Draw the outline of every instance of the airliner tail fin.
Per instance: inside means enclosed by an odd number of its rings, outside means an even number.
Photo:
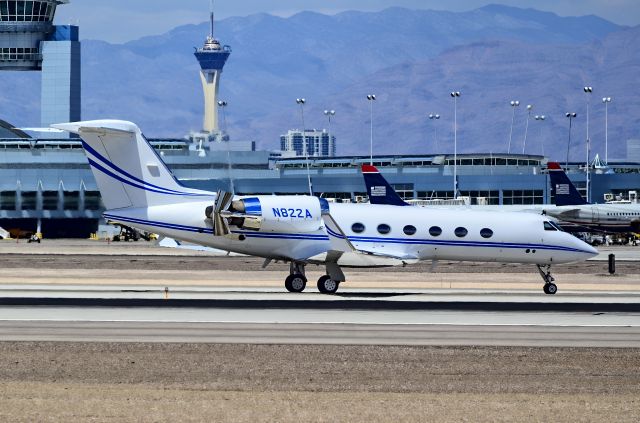
[[[573,205],[581,205],[588,204],[579,193],[574,185],[559,164],[555,162],[549,162],[548,165],[552,193],[555,194],[555,203],[558,206]]]
[[[409,205],[399,196],[388,182],[380,173],[376,167],[371,165],[362,165],[362,171],[364,178],[370,203],[373,204],[379,204],[401,206],[407,206]]]

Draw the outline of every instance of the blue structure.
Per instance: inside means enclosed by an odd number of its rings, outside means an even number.
[[[41,125],[45,127],[52,123],[81,120],[81,53],[78,26],[54,26],[53,22],[57,6],[68,3],[70,0],[42,0],[36,1],[14,0],[1,0],[0,5],[0,70],[21,71],[42,71],[41,114]]]

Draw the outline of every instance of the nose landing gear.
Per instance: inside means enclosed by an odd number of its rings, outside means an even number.
[[[545,283],[543,290],[545,294],[551,295],[556,294],[557,290],[557,286],[553,283],[555,279],[551,274],[551,265],[537,265],[539,272]]]

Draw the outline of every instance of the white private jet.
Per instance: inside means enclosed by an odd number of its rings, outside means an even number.
[[[115,120],[99,120],[52,125],[56,128],[79,134],[106,208],[104,215],[107,219],[176,239],[211,247],[265,258],[265,266],[272,260],[282,260],[290,263],[290,274],[285,281],[285,288],[291,292],[301,292],[306,288],[305,265],[310,264],[325,264],[327,272],[317,283],[320,293],[335,293],[345,277],[341,267],[371,267],[404,265],[421,260],[448,260],[536,264],[544,282],[544,293],[553,294],[558,291],[550,272],[552,264],[581,261],[598,254],[594,248],[561,230],[545,217],[532,214],[459,211],[363,204],[332,204],[313,196],[236,196],[223,192],[214,193],[185,187],[177,181],[134,123]]]

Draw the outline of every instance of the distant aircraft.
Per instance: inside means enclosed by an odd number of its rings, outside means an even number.
[[[557,207],[545,209],[546,214],[554,217],[560,220],[601,232],[640,232],[640,204],[589,204],[584,200],[559,164],[555,162],[549,162],[548,166],[552,193],[555,193],[555,203]]]
[[[549,162],[548,166],[552,190],[555,194],[556,205],[430,205],[425,207],[434,208],[461,209],[495,211],[516,212],[526,212],[547,215],[557,219],[564,230],[570,232],[640,232],[640,204],[589,204],[584,200],[558,163]],[[362,171],[371,204],[384,204],[405,206],[409,204],[400,198],[393,188],[374,166],[362,165]]]
[[[533,214],[477,212],[361,204],[333,204],[313,196],[238,196],[225,192],[214,193],[185,187],[177,181],[134,123],[114,120],[99,120],[52,125],[56,128],[79,134],[107,210],[104,215],[107,219],[180,240],[206,246],[265,258],[265,267],[272,259],[290,262],[290,273],[285,282],[286,289],[292,292],[302,292],[306,286],[305,265],[310,264],[324,264],[327,272],[316,283],[321,293],[335,293],[345,278],[342,267],[368,267],[406,265],[421,260],[491,261],[496,262],[536,264],[544,282],[544,293],[553,294],[558,291],[551,273],[551,264],[581,261],[598,254],[594,248],[562,231],[545,217]]]

